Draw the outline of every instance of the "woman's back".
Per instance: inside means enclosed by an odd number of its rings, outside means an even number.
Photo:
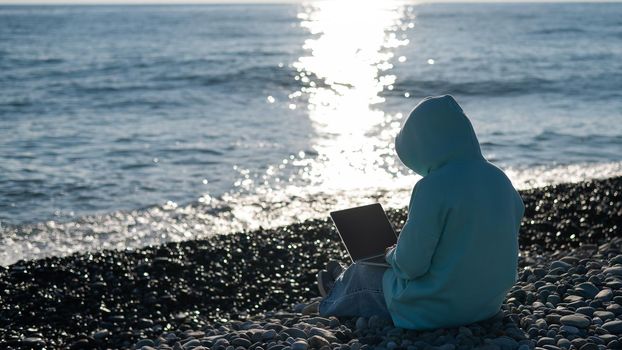
[[[384,275],[385,299],[396,325],[406,328],[423,329],[462,325],[490,317],[498,311],[507,291],[515,282],[518,251],[517,234],[523,212],[522,201],[504,174],[490,163],[483,160],[449,164],[429,175],[418,186],[417,192],[421,196],[432,192],[436,197],[428,205],[438,206],[446,214],[427,272],[410,280],[399,278],[391,268]],[[415,209],[412,220],[417,221],[418,213]],[[413,254],[417,254],[417,247],[412,247]],[[408,264],[408,257],[401,263]]]
[[[515,282],[518,252],[517,237],[524,208],[521,198],[503,172],[483,158],[473,128],[462,110],[450,95],[425,100],[413,110],[396,139],[396,150],[403,163],[423,176],[414,188],[410,203],[408,219],[401,233],[396,248],[387,254],[387,260],[391,266],[383,276],[383,290],[387,306],[396,325],[404,328],[427,329],[461,325],[490,317],[498,311],[507,291]]]

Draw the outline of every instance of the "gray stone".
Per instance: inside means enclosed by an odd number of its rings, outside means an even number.
[[[581,331],[576,327],[568,325],[564,325],[560,327],[560,331],[562,331],[568,334],[577,334]]]
[[[568,339],[564,338],[558,339],[557,346],[561,348],[568,349],[571,347],[571,343]]]
[[[548,296],[546,300],[548,304],[549,303],[550,303],[555,306],[561,302],[561,298],[559,295],[555,294],[552,294]]]
[[[598,338],[602,339],[605,344],[607,344],[611,341],[613,340],[617,340],[618,337],[616,335],[610,334],[603,334],[598,336],[600,337]]]
[[[553,313],[552,313],[545,316],[545,319],[548,324],[559,324],[561,316],[557,314]]]
[[[537,341],[537,345],[541,347],[545,345],[552,345],[556,344],[555,339],[548,337],[542,337]]]
[[[605,269],[603,272],[606,275],[611,275],[618,276],[622,277],[622,266],[613,266],[615,267],[610,267]]]
[[[141,328],[147,328],[153,326],[154,322],[150,319],[146,318],[140,318],[138,321],[138,326]]]
[[[498,337],[491,340],[492,343],[498,346],[503,350],[512,350],[518,347],[518,342],[515,340],[509,337],[505,336],[500,336],[502,337]]]
[[[261,335],[260,339],[267,340],[273,339],[276,338],[277,334],[275,330],[274,329],[270,329],[264,332],[256,332],[259,333]],[[253,333],[253,341],[256,336],[255,337],[255,333]]]
[[[581,338],[578,338],[571,340],[571,343],[575,348],[580,349],[583,345],[587,343],[587,342],[585,339]]]
[[[593,299],[599,292],[599,290],[593,283],[589,282],[583,282],[585,283],[581,283],[575,287],[575,292],[584,297],[584,298]]]
[[[109,336],[109,334],[110,334],[108,330],[104,329],[105,330],[100,330],[93,333],[93,338],[97,340],[102,340]]]
[[[594,308],[589,306],[584,306],[586,307],[581,307],[576,309],[576,312],[587,316],[590,317],[592,316],[595,310]]]
[[[560,348],[554,345],[545,345],[541,347],[545,349],[548,350],[561,350]]]
[[[186,349],[191,349],[202,345],[202,344],[199,340],[195,339],[191,339],[182,345],[183,348]]]
[[[595,311],[593,314],[594,317],[599,317],[601,320],[606,321],[611,320],[615,318],[615,316],[612,312],[608,311],[604,311],[598,310],[599,311]]]
[[[309,335],[312,336],[316,335],[322,337],[332,343],[333,342],[338,342],[338,340],[333,334],[331,331],[315,327],[312,327],[309,331]]]
[[[523,330],[520,329],[515,327],[513,327],[505,330],[505,334],[510,337],[516,340],[522,340],[526,338],[526,335]]]
[[[549,270],[561,269],[565,272],[566,271],[572,267],[572,265],[568,263],[563,261],[558,260],[552,262],[549,268]]]
[[[359,317],[356,322],[355,326],[357,330],[364,330],[366,327],[367,329],[367,320],[363,317]]]
[[[579,328],[586,328],[590,325],[591,321],[588,318],[581,314],[575,314],[571,315],[562,316],[560,320],[563,325],[573,326]]]
[[[609,262],[610,265],[622,264],[622,255],[617,255],[616,257],[612,258]]]
[[[308,344],[313,348],[319,349],[323,347],[324,346],[330,346],[330,342],[328,340],[321,336],[317,335],[312,335],[308,340]]]
[[[616,315],[618,315],[622,314],[622,307],[618,304],[610,304],[610,305],[606,307],[606,311],[608,311],[612,312]]]
[[[155,346],[155,343],[150,339],[141,339],[135,344],[135,348],[138,349],[142,348],[144,346],[151,346],[151,347]]]
[[[225,348],[229,346],[230,345],[228,340],[224,338],[218,338],[214,343],[212,347],[212,348],[225,347]],[[185,347],[185,344],[184,345]]]
[[[297,340],[299,341],[295,341],[291,346],[292,350],[307,350],[308,346],[307,342],[303,340]]]
[[[201,331],[187,331],[189,332],[184,332],[184,335],[185,333],[187,337],[192,337],[196,339],[197,339],[201,338],[205,336],[205,332]]]
[[[578,349],[583,350],[599,350],[599,348],[597,344],[591,342],[587,342]]]
[[[296,328],[287,328],[282,331],[282,333],[284,333],[294,338],[300,338],[305,339],[307,338],[307,334],[303,330]]]
[[[622,332],[622,321],[618,320],[613,320],[615,321],[610,321],[603,324],[601,327],[609,332],[609,333],[614,334],[621,334]]]
[[[309,318],[303,321],[309,324],[316,325],[319,323],[325,326],[327,326],[330,324],[330,320],[326,318],[317,316],[315,317]]]
[[[619,340],[611,340],[607,345],[608,348],[611,349],[622,349],[622,342],[621,344]]]
[[[246,348],[250,347],[251,343],[249,340],[245,339],[240,337],[241,338],[236,338],[231,341],[231,345],[238,347],[241,347]]]
[[[604,302],[608,302],[612,299],[613,295],[612,290],[608,288],[601,290],[594,298],[595,300],[599,300]]]
[[[571,303],[578,302],[583,300],[583,297],[578,295],[568,295],[562,300],[567,303]]]
[[[24,344],[30,346],[45,346],[45,342],[42,338],[36,337],[27,337],[22,340],[23,345]]]

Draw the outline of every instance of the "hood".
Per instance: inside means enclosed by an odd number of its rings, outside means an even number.
[[[402,163],[420,175],[425,176],[431,171],[449,162],[456,160],[483,159],[478,141],[473,128],[469,120],[453,97],[449,95],[426,98],[416,106],[405,121],[395,140],[395,149]]]

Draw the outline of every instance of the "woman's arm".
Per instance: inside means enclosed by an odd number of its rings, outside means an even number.
[[[418,182],[413,191],[407,220],[399,236],[397,246],[388,248],[384,258],[390,264],[396,275],[401,278],[410,280],[422,276],[428,271],[445,223],[447,212],[443,204],[441,189],[435,190],[424,178]]]

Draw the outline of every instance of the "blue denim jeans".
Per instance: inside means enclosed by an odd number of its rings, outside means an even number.
[[[385,267],[374,266],[357,263],[353,263],[336,280],[334,286],[323,300],[319,303],[319,312],[321,316],[360,316],[369,317],[375,315],[389,320],[391,319],[385,303],[382,286],[382,281]]]

